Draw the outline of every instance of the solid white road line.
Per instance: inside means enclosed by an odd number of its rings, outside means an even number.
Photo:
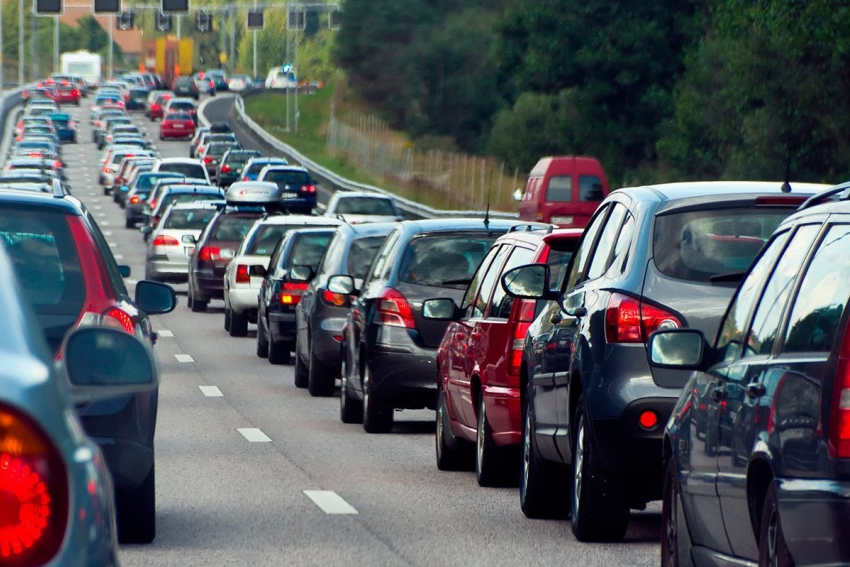
[[[266,435],[258,428],[237,428],[237,431],[241,434],[250,442],[271,442],[271,439]]]
[[[159,337],[169,338],[173,338],[174,336],[173,332],[169,330],[158,330],[160,331],[156,331]]]
[[[223,397],[223,394],[218,387],[214,386],[199,386],[199,388],[206,397]]]
[[[358,514],[357,510],[349,504],[341,497],[333,491],[303,490],[304,494],[310,498],[315,504],[327,514]]]
[[[176,358],[178,362],[185,363],[195,362],[194,361],[194,360],[190,355],[184,354],[175,354],[175,358]]]

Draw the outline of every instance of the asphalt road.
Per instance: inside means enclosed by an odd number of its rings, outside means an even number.
[[[471,472],[443,473],[435,467],[433,411],[398,412],[394,432],[386,435],[366,435],[360,426],[342,424],[338,417],[338,398],[315,399],[293,385],[293,366],[273,366],[255,355],[255,333],[252,325],[248,338],[230,338],[223,329],[223,303],[212,301],[209,313],[192,313],[185,305],[185,285],[177,286],[181,303],[174,313],[153,318],[160,337],[155,349],[162,373],[156,438],[157,538],[151,545],[121,547],[121,561],[124,566],[389,566],[608,565],[655,565],[659,562],[660,508],[656,505],[645,512],[634,513],[625,544],[601,545],[580,544],[573,539],[567,521],[529,521],[520,512],[517,489],[479,489]],[[79,125],[79,144],[65,146],[64,155],[74,192],[94,213],[120,263],[132,266],[129,288],[142,275],[145,249],[140,232],[123,228],[123,212],[97,186],[96,162],[99,154],[91,140],[87,105],[71,109]],[[158,128],[139,114],[138,121],[146,127],[162,156],[188,156],[186,142],[158,142]],[[321,491],[315,501],[304,491]]]

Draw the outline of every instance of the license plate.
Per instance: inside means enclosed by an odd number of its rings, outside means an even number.
[[[183,129],[184,127],[184,125],[182,124],[174,124],[174,127],[177,129]]]
[[[192,254],[195,248],[196,247],[184,247],[183,249],[185,257],[191,257]]]
[[[299,195],[295,194],[285,194],[281,197],[285,200],[291,200],[298,199],[299,197]]]
[[[551,222],[552,224],[561,225],[568,225],[574,223],[574,217],[570,216],[564,216],[562,217],[552,217]]]

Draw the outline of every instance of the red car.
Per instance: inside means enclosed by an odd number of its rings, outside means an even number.
[[[520,369],[525,333],[536,316],[537,302],[533,300],[515,300],[508,296],[501,284],[502,275],[513,268],[530,263],[547,263],[551,270],[550,286],[559,289],[568,263],[582,233],[581,229],[546,230],[533,225],[521,225],[497,240],[483,260],[469,286],[460,310],[445,332],[437,356],[438,373],[437,446],[437,467],[442,470],[457,470],[471,464],[473,451],[478,483],[483,486],[501,485],[513,480],[519,470],[518,461],[522,427]]]
[[[151,121],[155,121],[155,120],[163,117],[164,113],[164,109],[167,103],[174,96],[169,93],[164,93],[157,96],[150,104],[148,115]]]
[[[195,130],[194,120],[190,114],[183,112],[173,112],[166,115],[163,119],[160,125],[160,132],[159,136],[161,140],[168,138],[190,138],[194,136]]]
[[[57,94],[57,98],[56,100],[57,104],[74,104],[78,106],[80,105],[81,93],[79,89],[74,85],[67,81],[65,81],[56,86]]]

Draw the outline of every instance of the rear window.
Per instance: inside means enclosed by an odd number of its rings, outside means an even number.
[[[285,233],[293,228],[286,225],[267,224],[259,227],[254,233],[251,241],[246,245],[245,254],[252,255],[271,255],[274,249],[280,241]]]
[[[727,274],[746,271],[761,248],[776,228],[794,210],[786,208],[755,209],[751,208],[719,209],[668,214],[658,216],[655,224],[653,249],[655,264],[662,273],[673,278],[696,282],[710,282],[712,277]]]
[[[252,158],[257,157],[256,154],[248,153],[230,153],[225,160],[229,163],[245,163]]]
[[[580,191],[579,201],[584,202],[601,202],[604,198],[604,194],[601,180],[595,176],[583,175],[579,177]]]
[[[178,109],[181,110],[194,110],[194,105],[189,102],[173,102],[169,105],[169,109],[172,110]]]
[[[192,119],[190,115],[185,113],[169,113],[166,119],[168,120],[191,121]]]
[[[326,248],[334,233],[296,235],[289,261],[287,268],[294,266],[309,266],[313,269],[314,273],[317,269]]]
[[[113,157],[111,163],[114,164],[118,164],[123,160],[128,157],[133,157],[133,154],[128,154],[116,153]]]
[[[164,163],[160,164],[158,171],[165,172],[171,172],[180,174],[190,178],[202,179],[206,180],[205,168],[202,165],[194,163]]]
[[[153,187],[157,181],[164,178],[168,178],[171,176],[163,175],[144,175],[139,177],[136,186],[136,191],[142,191],[149,192]]]
[[[233,214],[225,214],[216,227],[211,239],[211,241],[241,242],[256,220],[258,216],[248,216]],[[268,254],[270,255],[273,246],[269,250]]]
[[[298,186],[307,185],[311,183],[309,175],[305,172],[288,170],[269,170],[264,176],[263,181],[266,181],[276,183],[279,187],[285,185],[293,185]]]
[[[364,279],[378,251],[385,240],[387,236],[374,236],[357,239],[352,242],[347,261],[347,274],[360,279]]]
[[[354,214],[371,215],[394,216],[396,211],[391,200],[385,199],[362,197],[353,197],[351,198],[344,198],[339,200],[337,205],[336,212],[340,214]]]
[[[165,222],[164,228],[168,229],[189,230],[203,230],[203,229],[215,213],[216,209],[182,209],[178,210],[172,210]]]
[[[572,199],[572,178],[569,176],[554,176],[549,179],[549,182],[547,187],[546,198],[546,202],[570,202]]]
[[[207,155],[222,155],[233,146],[229,143],[214,143],[209,145],[209,147],[207,151]]]
[[[460,289],[466,289],[485,254],[499,235],[441,234],[416,237],[409,243],[402,259],[400,271],[400,280],[406,283]]]

